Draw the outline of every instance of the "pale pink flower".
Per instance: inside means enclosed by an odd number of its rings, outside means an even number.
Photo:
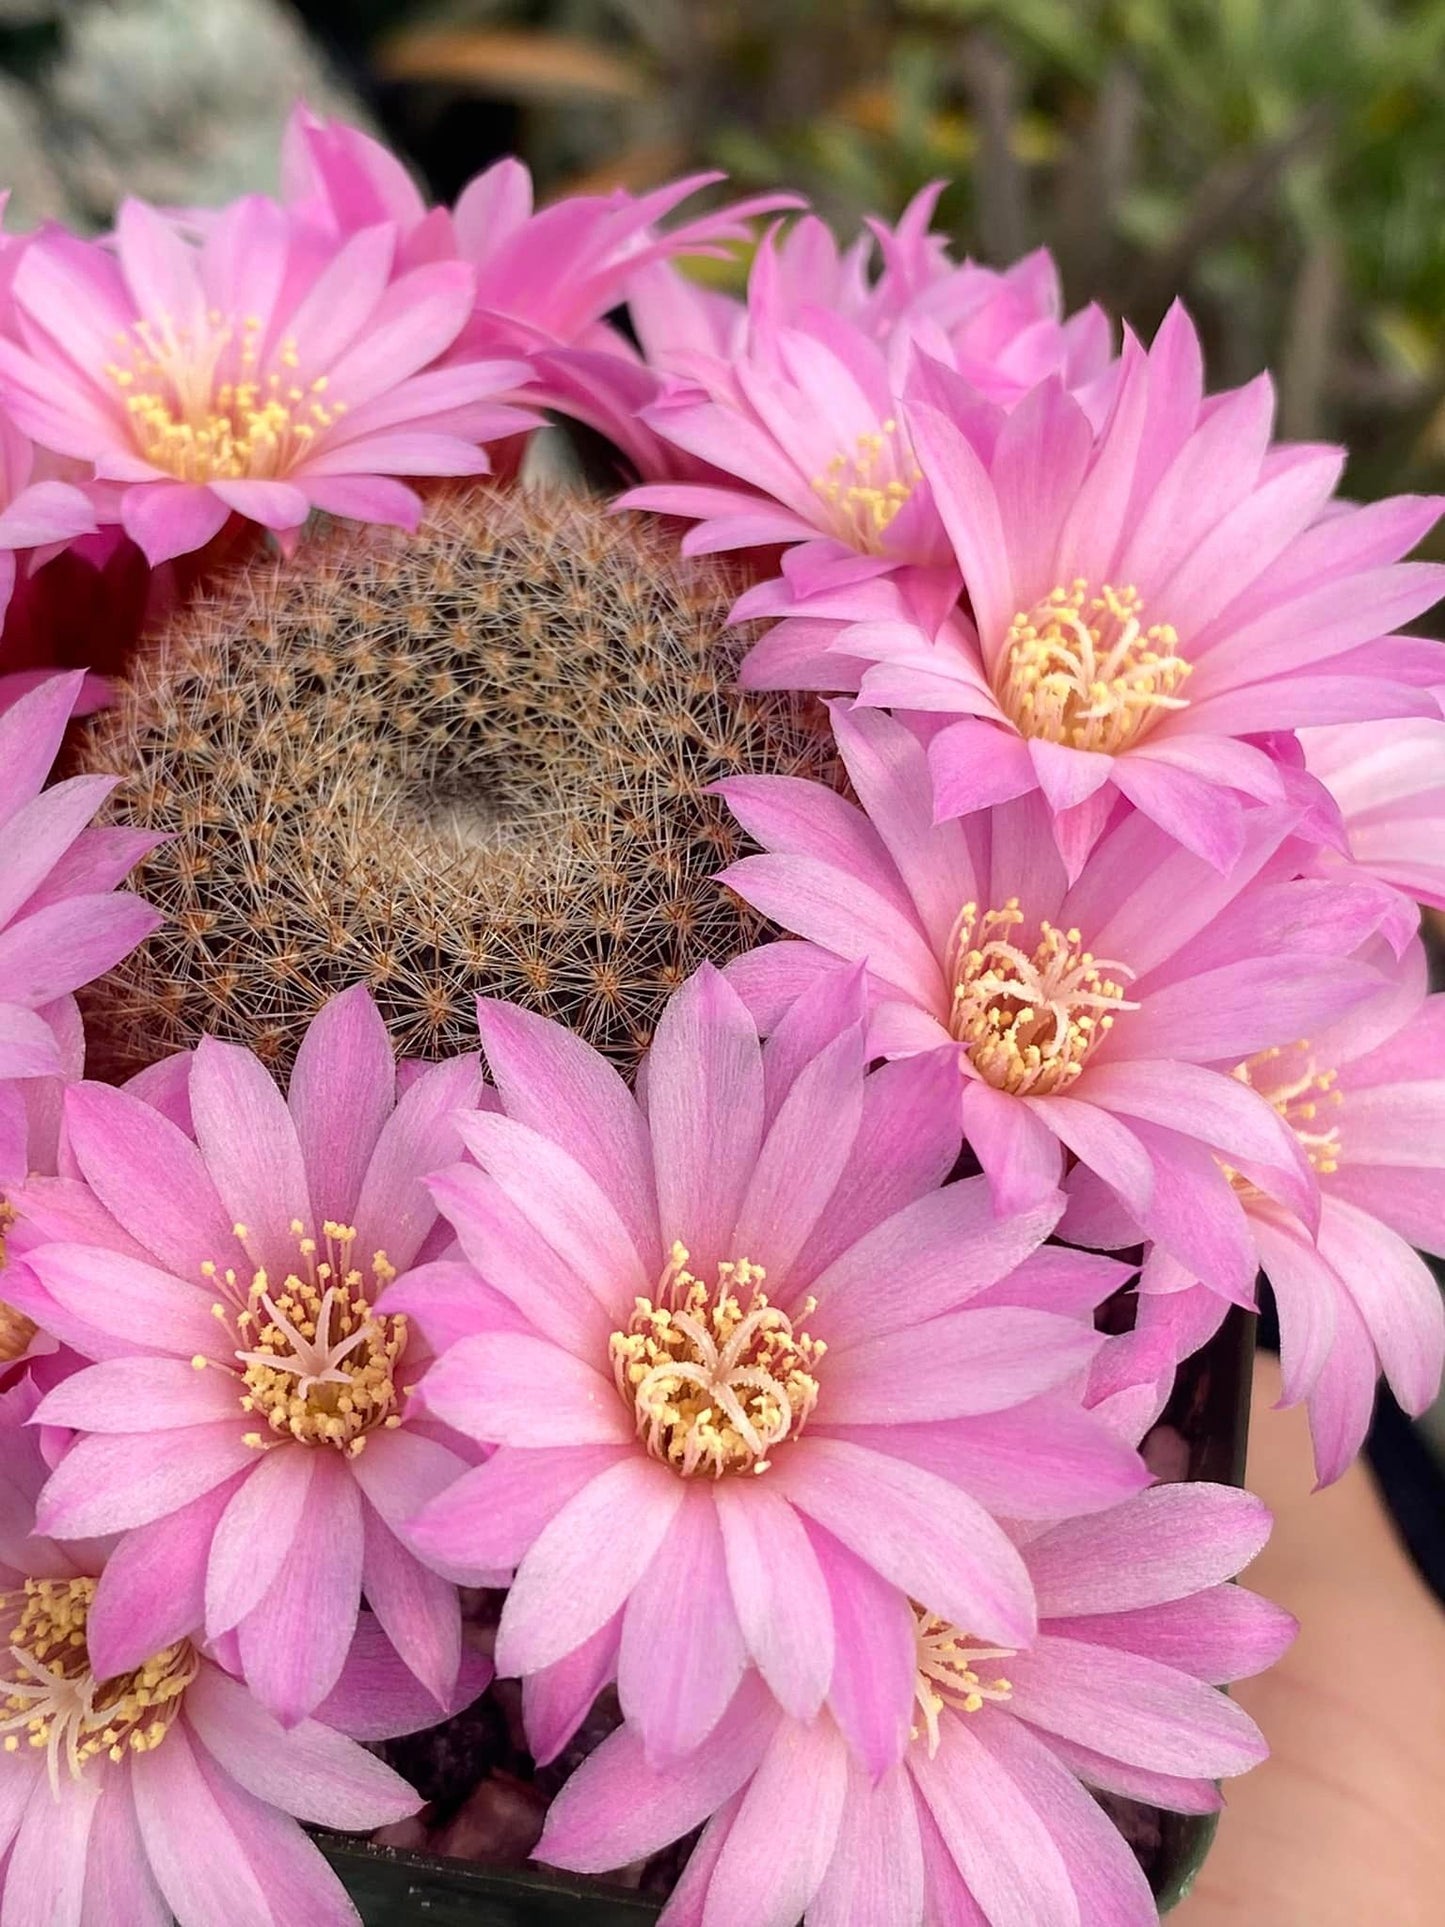
[[[0,621],[8,608],[16,583],[20,560],[65,544],[96,529],[96,512],[83,490],[70,482],[36,476],[36,448],[4,411],[0,409]]]
[[[1445,910],[1445,721],[1420,717],[1305,729],[1299,733],[1306,766],[1328,789],[1343,815],[1350,856],[1357,865],[1398,888],[1410,898]]]
[[[1383,1372],[1403,1408],[1416,1415],[1438,1396],[1445,1357],[1445,1313],[1438,1284],[1413,1246],[1445,1258],[1445,994],[1426,995],[1425,957],[1418,940],[1390,970],[1392,982],[1382,995],[1301,1041],[1250,1056],[1234,1074],[1270,1102],[1295,1133],[1316,1174],[1323,1202],[1315,1237],[1286,1210],[1247,1183],[1238,1187],[1278,1309],[1285,1400],[1307,1401],[1320,1481],[1337,1478],[1360,1450],[1370,1419],[1377,1376]]]
[[[453,1567],[516,1568],[499,1629],[497,1667],[536,1680],[570,1661],[567,1679],[541,1680],[548,1705],[533,1726],[539,1752],[554,1751],[562,1699],[575,1717],[614,1669],[624,1711],[657,1759],[683,1756],[711,1733],[750,1663],[793,1714],[811,1718],[840,1672],[875,1693],[870,1615],[892,1587],[1010,1646],[1032,1637],[1033,1605],[1024,1566],[990,1512],[1046,1517],[1067,1482],[1090,1508],[1113,1503],[1143,1477],[1139,1461],[1078,1410],[1072,1383],[1100,1345],[1088,1313],[1123,1273],[1086,1255],[1036,1249],[1056,1217],[1057,1199],[1001,1219],[979,1179],[945,1185],[960,1137],[938,1085],[950,1069],[920,1060],[867,1075],[856,973],[835,972],[763,1049],[745,1010],[717,972],[705,968],[673,996],[645,1064],[646,1110],[599,1055],[565,1030],[508,1005],[481,1003],[479,1022],[503,1109],[462,1122],[474,1160],[432,1181],[477,1276],[469,1297],[450,1279],[406,1294],[442,1355],[424,1383],[425,1404],[448,1424],[499,1450],[430,1505],[415,1528],[416,1542]],[[501,1295],[504,1319],[480,1294]]]
[[[4,1279],[15,1306],[92,1363],[48,1395],[41,1417],[76,1433],[40,1502],[44,1530],[60,1537],[127,1534],[100,1583],[90,1622],[90,1643],[103,1670],[120,1672],[200,1622],[265,1705],[288,1723],[305,1716],[331,1691],[351,1644],[362,1591],[404,1661],[440,1705],[457,1677],[460,1632],[455,1586],[415,1556],[404,1522],[469,1463],[417,1409],[411,1391],[429,1356],[408,1319],[388,1306],[394,1278],[430,1265],[450,1241],[421,1180],[461,1153],[455,1120],[480,1094],[476,1058],[460,1058],[422,1071],[399,1096],[388,1035],[368,992],[359,987],[331,1001],[309,1027],[285,1098],[249,1051],[208,1040],[124,1090],[83,1082],[66,1093],[66,1177],[31,1180],[15,1197],[26,1247]]]
[[[0,339],[0,391],[23,432],[60,455],[91,464],[100,483],[115,484],[120,521],[153,563],[205,545],[233,512],[290,537],[313,509],[412,527],[420,511],[418,496],[396,477],[484,474],[489,464],[479,444],[534,420],[494,399],[528,377],[522,362],[473,357],[435,366],[456,341],[472,309],[476,277],[461,261],[435,261],[394,276],[397,229],[382,221],[324,250],[311,230],[273,201],[253,195],[226,207],[193,242],[159,212],[134,199],[122,204],[112,246],[49,230],[27,245],[13,276],[16,339]]]
[[[1357,508],[1331,500],[1343,455],[1326,447],[1270,444],[1272,392],[1266,376],[1231,394],[1205,398],[1197,336],[1177,307],[1147,353],[1131,339],[1102,425],[1053,378],[1004,414],[935,363],[921,363],[900,422],[947,534],[968,604],[940,625],[874,592],[849,609],[843,596],[810,599],[808,582],[741,603],[738,614],[788,613],[782,637],[765,637],[746,674],[753,685],[801,681],[834,689],[859,689],[862,702],[933,714],[941,723],[929,747],[937,813],[952,816],[1042,789],[1062,848],[1074,875],[1121,795],[1197,853],[1226,870],[1243,846],[1248,803],[1282,797],[1282,776],[1254,735],[1315,724],[1440,713],[1427,685],[1441,681],[1440,644],[1388,633],[1440,597],[1445,570],[1400,561],[1437,520],[1436,499],[1404,497]]]
[[[414,1813],[421,1802],[405,1782],[338,1728],[372,1738],[413,1730],[427,1719],[426,1701],[368,1621],[331,1700],[312,1718],[285,1731],[218,1662],[193,1627],[171,1628],[119,1671],[97,1666],[89,1638],[91,1613],[108,1561],[104,1543],[58,1542],[32,1531],[34,1499],[48,1472],[38,1432],[29,1426],[36,1395],[24,1385],[0,1397],[0,1450],[8,1498],[0,1543],[0,1821],[0,1909],[8,1927],[254,1927],[304,1919],[318,1927],[358,1927],[358,1915],[321,1853],[295,1822],[366,1831]]]
[[[661,1918],[667,1927],[787,1927],[915,1927],[922,1921],[978,1927],[1154,1927],[1157,1907],[1130,1848],[1086,1789],[1090,1787],[1182,1812],[1210,1812],[1222,1804],[1214,1779],[1246,1771],[1267,1753],[1258,1729],[1215,1687],[1273,1664],[1294,1634],[1289,1615],[1227,1581],[1265,1543],[1270,1517],[1255,1498],[1223,1487],[1160,1486],[1114,1509],[1054,1526],[1022,1547],[1041,1611],[1037,1637],[1020,1651],[978,1639],[895,1596],[866,1627],[875,1666],[913,1681],[912,1710],[886,1735],[837,1683],[823,1714],[807,1725],[785,1715],[749,1676],[705,1747],[666,1770],[649,1761],[636,1732],[617,1731],[583,1764],[552,1805],[537,1857],[574,1871],[605,1872],[637,1859],[709,1821]]]
[[[766,1031],[804,985],[839,959],[867,965],[871,988],[870,1051],[895,1056],[919,1052],[960,1060],[963,1128],[1005,1211],[1032,1205],[1061,1181],[1067,1151],[1097,1176],[1114,1204],[1112,1225],[1089,1236],[1071,1208],[1068,1237],[1107,1248],[1136,1242],[1140,1228],[1206,1283],[1241,1302],[1251,1302],[1256,1262],[1242,1207],[1218,1160],[1244,1172],[1309,1221],[1319,1209],[1313,1174],[1294,1136],[1261,1097],[1215,1066],[1323,1027],[1380,986],[1378,972],[1348,954],[1375,931],[1390,893],[1368,881],[1297,880],[1287,846],[1290,812],[1252,812],[1246,853],[1226,877],[1137,812],[1126,815],[1100,843],[1072,886],[1051,840],[1043,798],[1028,797],[964,819],[935,823],[926,750],[902,722],[871,709],[835,704],[834,732],[861,810],[823,786],[785,778],[740,776],[719,786],[738,819],[767,852],[731,865],[721,880],[805,944],[766,944],[729,967],[729,975]]]

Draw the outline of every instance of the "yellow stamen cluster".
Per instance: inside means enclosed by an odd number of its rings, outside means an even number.
[[[638,1433],[651,1453],[682,1475],[760,1474],[769,1468],[771,1450],[784,1439],[800,1432],[815,1406],[819,1389],[814,1370],[827,1347],[804,1332],[795,1333],[791,1319],[771,1304],[762,1291],[765,1271],[745,1259],[718,1264],[716,1285],[710,1288],[687,1269],[689,1252],[675,1242],[654,1299],[638,1298],[627,1331],[613,1332],[609,1347],[618,1391],[635,1414]],[[809,1299],[801,1310],[805,1317],[816,1307]]]
[[[986,1702],[1005,1703],[1012,1694],[1012,1683],[1002,1675],[987,1680],[977,1671],[978,1663],[1015,1657],[1015,1649],[993,1648],[979,1643],[915,1604],[917,1665],[915,1698],[923,1724],[913,1727],[912,1738],[925,1739],[930,1757],[936,1754],[940,1741],[939,1717],[947,1707],[967,1715],[979,1712]]]
[[[1137,741],[1164,712],[1189,706],[1178,692],[1193,668],[1178,652],[1178,633],[1167,622],[1143,629],[1139,593],[1131,584],[1119,590],[1105,583],[1096,596],[1082,577],[1066,588],[1059,585],[1029,611],[1015,616],[994,674],[995,692],[1003,710],[1022,735],[1082,750],[1118,753]]]
[[[267,355],[263,354],[262,322],[248,316],[239,327],[214,308],[199,327],[179,325],[169,316],[140,320],[116,338],[117,356],[104,370],[118,390],[140,455],[181,481],[199,484],[220,480],[269,479],[284,476],[311,453],[318,438],[345,413],[345,404],[327,401],[328,376],[302,379],[296,342],[284,339]]]
[[[25,1747],[45,1750],[51,1786],[58,1791],[62,1757],[73,1779],[101,1755],[117,1765],[130,1753],[150,1752],[164,1739],[200,1664],[188,1640],[164,1649],[134,1671],[108,1680],[97,1680],[90,1667],[85,1627],[97,1582],[84,1578],[26,1580],[23,1591],[0,1594],[0,1625],[8,1625],[8,1663],[0,1658],[0,1727],[5,1751],[13,1754]]]
[[[812,487],[834,510],[838,533],[845,542],[868,553],[880,549],[882,537],[908,500],[922,475],[899,423],[891,416],[876,430],[859,435],[851,452],[840,451],[831,458],[826,472],[814,478]]]
[[[967,1047],[976,1072],[995,1088],[1017,1095],[1046,1095],[1067,1089],[1080,1075],[1094,1047],[1113,1025],[1115,1012],[1137,1007],[1124,997],[1124,987],[1134,974],[1121,964],[1099,959],[1083,947],[1079,929],[1061,930],[1044,920],[1031,950],[1013,941],[1012,934],[1025,919],[1017,898],[1010,898],[1003,907],[980,914],[976,903],[965,904],[954,927],[946,963],[953,985],[950,1033]]]
[[[1233,1075],[1263,1096],[1294,1131],[1315,1171],[1325,1177],[1338,1170],[1342,1155],[1340,1124],[1330,1122],[1330,1111],[1343,1105],[1343,1093],[1339,1090],[1337,1069],[1318,1070],[1307,1038],[1288,1048],[1275,1046],[1260,1052],[1235,1068]],[[1238,1184],[1237,1174],[1230,1174]]]
[[[394,1429],[401,1424],[395,1370],[408,1342],[406,1317],[376,1313],[373,1302],[397,1274],[382,1250],[372,1256],[370,1285],[351,1257],[357,1230],[331,1221],[324,1223],[325,1253],[298,1219],[290,1225],[300,1253],[300,1265],[274,1287],[265,1269],[256,1270],[244,1288],[233,1267],[221,1272],[213,1262],[201,1267],[206,1279],[223,1286],[231,1303],[217,1302],[212,1311],[236,1337],[244,1410],[264,1419],[272,1434],[310,1445],[329,1445],[355,1458],[377,1426]],[[245,1436],[258,1450],[270,1442],[260,1430]],[[192,1364],[204,1370],[209,1361],[198,1355]],[[238,1224],[234,1233],[244,1243],[247,1229]]]

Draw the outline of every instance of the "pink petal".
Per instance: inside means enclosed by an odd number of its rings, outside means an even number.
[[[850,1760],[848,1788],[831,1861],[807,1913],[809,1927],[854,1927],[854,1923],[867,1921],[871,1927],[914,1927],[924,1919],[924,1874],[921,1838],[910,1781],[902,1766],[894,1766],[875,1785],[855,1760]]]
[[[628,1598],[672,1525],[684,1496],[684,1481],[654,1461],[634,1454],[603,1470],[566,1503],[540,1532],[521,1564],[504,1608],[496,1649],[498,1670],[505,1674],[531,1673],[562,1658],[597,1630]]]
[[[102,1787],[95,1807],[85,1858],[85,1888],[80,1927],[111,1927],[111,1923],[122,1919],[131,1927],[172,1927],[173,1917],[157,1887],[142,1849],[128,1778],[112,1774]]]
[[[27,1254],[26,1263],[56,1302],[105,1334],[133,1348],[138,1340],[176,1356],[210,1355],[224,1350],[224,1334],[209,1309],[209,1294],[139,1260],[92,1245],[57,1242]]]
[[[690,1254],[690,1266],[700,1277],[711,1278],[718,1263],[744,1254],[731,1251],[730,1240],[761,1142],[764,1094],[761,1054],[755,1026],[738,998],[718,972],[706,965],[673,996],[659,1023],[647,1061],[647,1098],[663,1241],[681,1240]]]
[[[185,1720],[225,1773],[257,1798],[313,1824],[350,1831],[368,1830],[405,1817],[417,1810],[420,1799],[402,1779],[361,1746],[311,1719],[285,1728],[242,1685],[211,1665],[205,1665],[185,1697]]]
[[[704,1743],[729,1705],[741,1681],[747,1656],[730,1595],[721,1534],[711,1491],[695,1481],[685,1485],[684,1497],[650,1563],[638,1578],[624,1607],[618,1669],[618,1692],[624,1715],[639,1732],[650,1764],[674,1763]]]
[[[247,1855],[201,1769],[184,1720],[173,1721],[164,1744],[132,1758],[131,1785],[142,1843],[153,1875],[174,1914],[192,1927],[274,1927],[274,1918]],[[197,1852],[195,1843],[205,1840],[206,1852]]]
[[[764,1479],[739,1490],[736,1481],[720,1480],[712,1494],[726,1563],[726,1580],[748,1654],[785,1710],[794,1718],[811,1719],[818,1713],[833,1671],[833,1619],[826,1582],[801,1520],[788,1502],[768,1490]]]
[[[635,1429],[614,1384],[591,1365],[544,1339],[523,1333],[495,1332],[461,1340],[432,1367],[425,1380],[425,1404],[431,1412],[466,1435],[488,1443],[530,1448],[600,1444],[627,1445]]]
[[[730,1248],[764,1267],[781,1287],[832,1197],[855,1145],[863,1114],[865,1065],[862,1024],[854,1024],[801,1070],[765,1137],[743,1196]]]
[[[659,1237],[651,1168],[651,1148],[646,1122],[621,1077],[607,1061],[565,1028],[499,1000],[478,999],[478,1022],[491,1074],[508,1115],[533,1130],[552,1137],[589,1173],[619,1212],[638,1251],[656,1250]]]
[[[820,1309],[816,1327],[836,1349],[854,1340],[901,1330],[959,1304],[1012,1269],[1042,1243],[1061,1213],[1062,1199],[1007,1218],[996,1217],[984,1179],[968,1179],[923,1196],[868,1233],[838,1259],[810,1287]]]
[[[509,1570],[519,1565],[552,1517],[606,1468],[632,1459],[632,1448],[587,1447],[530,1451],[501,1447],[482,1465],[467,1472],[412,1522],[408,1536],[422,1554],[441,1566],[484,1573]]]
[[[395,1104],[395,1075],[389,1036],[368,988],[360,984],[330,1000],[311,1022],[300,1046],[290,1080],[288,1104],[317,1211],[322,1218],[353,1224],[362,1182],[381,1131]]]
[[[236,1476],[173,1512],[128,1532],[106,1561],[87,1620],[87,1644],[98,1677],[114,1677],[139,1667],[153,1654],[196,1632],[204,1620],[205,1551],[242,1474]]]
[[[129,1092],[94,1083],[80,1083],[67,1091],[65,1113],[69,1146],[88,1184],[115,1219],[169,1271],[200,1284],[202,1263],[224,1262],[232,1244],[232,1219],[225,1210],[202,1155],[193,1142],[157,1110]]]
[[[400,1095],[394,1110],[383,1125],[361,1183],[357,1212],[363,1237],[384,1245],[391,1263],[403,1272],[412,1262],[436,1219],[437,1207],[423,1180],[455,1161],[463,1151],[457,1116],[477,1103],[481,1071],[475,1056],[462,1056],[425,1069]]]
[[[1184,1777],[1216,1778],[1245,1771],[1266,1756],[1267,1748],[1250,1718],[1220,1692],[1151,1659],[1114,1648],[1093,1648],[1080,1641],[1041,1634],[1030,1651],[1019,1653],[1007,1663],[1012,1684],[1011,1712],[1028,1722],[1152,1771]]]
[[[834,1632],[834,1668],[828,1691],[828,1707],[856,1757],[875,1780],[904,1757],[914,1716],[917,1669],[916,1620],[907,1596],[818,1526],[809,1526],[808,1535],[828,1586]]]
[[[826,1412],[829,1425],[885,1425],[977,1415],[1016,1405],[1051,1389],[1087,1366],[1103,1342],[1092,1326],[1047,1312],[997,1306],[963,1311],[921,1323],[907,1334],[895,1332],[844,1347],[831,1346],[826,1362]]]
[[[1297,1634],[1297,1623],[1290,1614],[1242,1586],[1222,1582],[1185,1597],[1129,1611],[1078,1615],[1050,1623],[1051,1634],[1140,1653],[1214,1686],[1264,1671],[1277,1662]]]
[[[809,1436],[776,1462],[770,1477],[783,1496],[834,1535],[842,1544],[927,1608],[989,1640],[1007,1644],[1025,1644],[1034,1623],[1033,1595],[1021,1560],[993,1520],[966,1493],[942,1479],[854,1442]]]
[[[913,1748],[908,1768],[930,1811],[952,1859],[991,1927],[1081,1927],[1081,1917],[1067,1866],[1049,1828],[1024,1791],[986,1745],[980,1729],[990,1710],[980,1716],[945,1718],[938,1754],[930,1759],[926,1748]]]
[[[366,1600],[400,1657],[430,1691],[438,1708],[445,1708],[455,1687],[461,1660],[461,1625],[456,1585],[428,1570],[368,1505],[363,1507],[364,1545],[362,1581]]]
[[[49,1481],[37,1507],[37,1528],[53,1537],[90,1538],[149,1523],[183,1507],[254,1462],[254,1451],[242,1443],[238,1423],[202,1425],[141,1435],[98,1435],[81,1437],[72,1444]]]
[[[646,1856],[697,1827],[729,1799],[754,1772],[780,1716],[758,1681],[750,1675],[707,1744],[687,1762],[661,1770],[648,1766],[638,1734],[624,1726],[609,1736],[568,1780],[548,1811],[545,1829],[534,1857],[551,1865],[589,1873],[605,1873]]]
[[[190,1361],[140,1355],[99,1362],[71,1375],[46,1396],[37,1412],[35,1421],[103,1435],[167,1431],[233,1420],[241,1415],[239,1384],[233,1375],[211,1368],[197,1370]]]
[[[35,1007],[51,1003],[105,974],[159,926],[161,913],[128,892],[116,892],[102,895],[72,897],[34,911],[0,933],[0,1001]]]
[[[1002,1218],[1049,1202],[1057,1191],[1064,1171],[1059,1141],[1045,1112],[1037,1112],[1019,1097],[994,1089],[977,1077],[967,1077],[962,1086],[962,1113],[964,1132],[988,1178],[992,1200]]]
[[[28,1776],[32,1791],[5,1869],[2,1915],[7,1927],[80,1927],[89,1834],[102,1785],[94,1773],[75,1783],[65,1784],[60,1798],[53,1796],[45,1773]]]
[[[260,1603],[289,1560],[306,1508],[319,1454],[307,1447],[285,1443],[253,1456],[253,1465],[219,1517],[205,1564],[204,1621],[208,1635],[214,1639],[238,1625]]]
[[[330,1448],[309,1448],[317,1461],[289,1557],[258,1606],[238,1624],[239,1648],[247,1682],[257,1698],[287,1726],[304,1719],[335,1686],[354,1635],[360,1603],[363,1550],[362,1506],[359,1491],[348,1466]]]
[[[709,1905],[722,1927],[795,1927],[821,1883],[834,1850],[848,1784],[848,1753],[832,1723],[821,1719],[809,1725],[787,1720],[781,1724],[747,1787],[719,1857],[712,1891],[726,1897],[725,1908]]]
[[[121,502],[121,521],[126,533],[137,543],[152,568],[181,555],[203,548],[225,526],[229,512],[225,503],[208,488],[185,483],[156,482],[128,486]]]
[[[401,1660],[371,1613],[363,1610],[358,1620],[356,1635],[336,1685],[316,1709],[316,1721],[361,1741],[375,1741],[407,1735],[436,1724],[437,1702]],[[454,1689],[443,1708],[448,1715],[465,1709],[485,1690],[492,1677],[491,1661],[474,1651],[465,1652]]]
[[[527,1677],[523,1682],[523,1718],[529,1746],[539,1767],[553,1762],[575,1735],[603,1688],[617,1676],[622,1617],[621,1611],[565,1658]]]
[[[189,1085],[197,1138],[226,1210],[243,1231],[237,1233],[255,1265],[275,1268],[284,1276],[297,1246],[292,1224],[299,1221],[309,1231],[316,1231],[305,1168],[292,1119],[271,1076],[250,1051],[206,1037],[196,1050]]]
[[[1190,1483],[1158,1485],[1119,1508],[1061,1524],[1028,1545],[1025,1557],[1043,1618],[1085,1613],[1121,1612],[1180,1598],[1237,1575],[1267,1542],[1271,1521],[1267,1508],[1253,1494],[1222,1486]]]
[[[1356,1206],[1326,1195],[1319,1237],[1320,1249],[1354,1300],[1389,1382],[1404,1409],[1414,1415],[1424,1410],[1438,1395],[1445,1356],[1445,1309],[1437,1282],[1421,1258],[1390,1229]]]

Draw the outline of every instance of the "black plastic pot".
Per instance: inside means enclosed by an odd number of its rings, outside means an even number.
[[[657,1918],[663,1902],[599,1882],[542,1872],[488,1869],[454,1859],[397,1851],[332,1836],[320,1839],[368,1927],[638,1927]],[[1187,1450],[1187,1478],[1235,1484],[1243,1483],[1255,1326],[1255,1318],[1234,1308],[1214,1340],[1185,1364],[1158,1430],[1174,1432]],[[1185,1896],[1207,1853],[1215,1827],[1214,1816],[1181,1816],[1120,1801],[1108,1803],[1130,1837],[1145,1843],[1144,1861],[1163,1913]]]

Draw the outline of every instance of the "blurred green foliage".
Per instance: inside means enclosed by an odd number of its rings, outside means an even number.
[[[846,231],[867,211],[892,214],[927,180],[949,178],[940,216],[964,252],[1000,262],[1044,241],[1057,253],[1071,305],[1096,296],[1147,333],[1178,293],[1204,328],[1216,383],[1236,383],[1268,365],[1277,373],[1284,433],[1350,441],[1352,493],[1445,485],[1445,0],[529,0],[443,0],[426,10],[409,5],[376,49],[379,67],[419,87],[511,102],[525,155],[552,187],[619,180],[635,186],[699,162],[725,166],[740,187],[798,185]],[[587,47],[599,56],[597,88],[585,85]]]

